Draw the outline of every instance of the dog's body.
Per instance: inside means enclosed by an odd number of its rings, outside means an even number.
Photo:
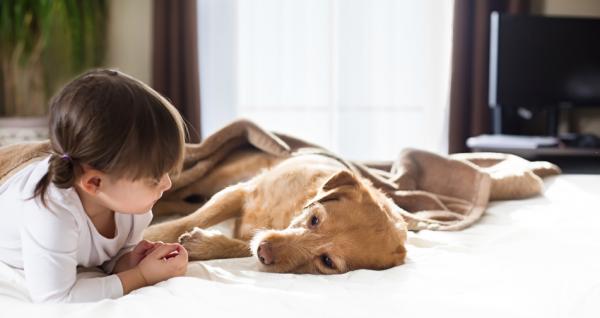
[[[259,174],[249,180],[227,187],[214,195],[200,209],[182,218],[151,226],[145,232],[145,239],[171,242],[180,241],[188,251],[190,259],[197,260],[250,256],[255,253],[267,271],[332,274],[360,268],[381,269],[403,264],[405,256],[406,225],[395,204],[367,181],[355,176],[340,161],[316,153],[291,157],[280,162],[270,169]],[[237,219],[233,238],[211,232],[203,229],[231,218]]]

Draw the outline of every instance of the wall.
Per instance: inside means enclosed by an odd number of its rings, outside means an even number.
[[[151,83],[152,73],[152,23],[153,9],[152,0],[109,0],[108,47],[106,66],[115,67],[147,83]],[[538,0],[534,2],[537,12],[548,15],[558,15],[600,17],[600,0]],[[577,110],[576,115],[576,120],[579,124],[581,132],[591,132],[600,135],[600,109],[598,110]]]
[[[596,0],[544,0],[541,9],[544,14],[553,15],[585,16],[592,17],[600,17],[600,1]]]
[[[106,65],[108,67],[114,67],[139,79],[146,83],[150,84],[152,76],[152,25],[153,9],[152,0],[109,0],[109,14]]]

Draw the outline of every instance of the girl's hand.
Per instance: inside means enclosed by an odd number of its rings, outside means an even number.
[[[121,257],[118,261],[112,272],[117,273],[127,270],[135,268],[143,259],[154,251],[161,246],[166,244],[161,241],[153,242],[146,240],[142,240],[129,252]],[[174,251],[172,255],[167,255],[166,258],[170,258],[179,252]]]
[[[155,248],[145,257],[141,260],[137,266],[138,269],[147,284],[153,284],[176,276],[180,276],[184,275],[187,269],[188,259],[188,254],[185,248],[181,245],[177,243],[164,243]]]
[[[159,242],[152,242],[147,240],[143,240],[138,243],[130,253],[129,260],[129,268],[132,268],[138,265],[141,260],[149,254],[156,248],[165,243]]]

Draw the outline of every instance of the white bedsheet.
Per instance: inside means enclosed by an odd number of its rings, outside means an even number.
[[[29,304],[22,274],[0,263],[0,317],[13,317],[24,314],[45,317],[81,316],[136,317],[186,315],[197,317],[269,317],[282,315],[286,317],[407,317],[411,316],[512,317],[600,317],[600,175],[563,175],[547,179],[544,195],[533,199],[492,203],[483,219],[471,228],[458,232],[441,232],[425,231],[409,234],[407,264],[384,271],[360,270],[336,276],[274,274],[257,271],[256,260],[249,258],[190,263],[187,275],[135,291],[119,299],[80,304]]]

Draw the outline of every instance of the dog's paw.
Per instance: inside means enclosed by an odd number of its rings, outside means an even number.
[[[190,259],[195,260],[200,260],[211,259],[214,252],[213,250],[217,247],[220,240],[225,237],[221,232],[214,230],[207,230],[195,227],[193,230],[183,234],[179,237],[178,241],[188,252]]]
[[[216,230],[208,230],[195,227],[190,231],[185,233],[179,236],[178,241],[179,243],[183,244],[187,242],[196,241],[201,241],[205,239],[208,239],[223,235],[222,233]]]

